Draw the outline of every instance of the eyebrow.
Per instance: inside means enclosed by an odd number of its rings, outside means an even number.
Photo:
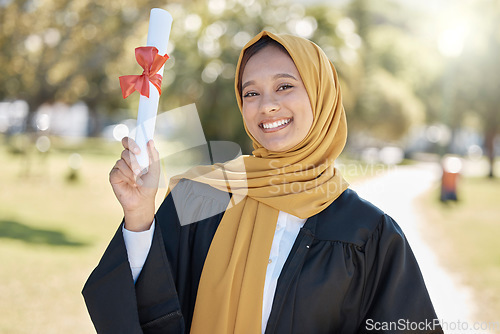
[[[273,80],[275,80],[281,78],[290,78],[296,81],[298,81],[293,75],[286,73],[280,73],[273,76]],[[246,82],[242,85],[241,90],[242,91],[248,86],[256,83],[252,80]]]

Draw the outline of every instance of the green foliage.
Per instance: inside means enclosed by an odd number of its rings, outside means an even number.
[[[313,33],[310,37],[335,56],[338,48],[344,44],[344,40],[335,35],[336,22],[342,17],[338,11],[326,6],[308,9],[298,4],[290,4],[285,1],[270,1],[266,0],[244,1],[225,1],[225,9],[213,7],[215,2],[196,2],[181,5],[175,4],[165,6],[175,18],[173,23],[171,41],[175,44],[175,48],[171,53],[173,60],[165,72],[165,77],[169,85],[161,102],[162,111],[182,105],[195,102],[200,115],[205,132],[209,140],[234,140],[249,152],[250,146],[235,99],[234,83],[235,69],[241,48],[255,35],[263,29],[278,33],[294,33],[297,21],[311,28]]]
[[[89,103],[93,99],[102,99],[107,91],[106,72],[106,64],[102,60],[119,53],[120,36],[127,34],[131,30],[126,28],[126,17],[112,6],[89,1],[74,1],[61,0],[45,2],[11,2],[2,12],[2,63],[5,67],[1,80],[3,98],[22,98],[28,101],[32,109],[45,102],[61,101],[71,103],[81,99]],[[108,95],[105,100],[113,100]]]
[[[496,96],[500,81],[499,71],[500,43],[500,11],[496,2],[484,0],[473,2],[458,2],[445,8],[464,12],[476,19],[469,22],[474,29],[461,56],[455,59],[446,59],[437,52],[438,24],[446,19],[445,14],[423,9],[427,5],[413,6],[394,0],[353,0],[340,9],[326,3],[307,6],[282,0],[257,0],[163,1],[149,0],[100,2],[96,0],[51,0],[47,1],[3,1],[0,5],[0,99],[23,99],[29,102],[31,113],[42,104],[57,101],[71,103],[82,101],[89,105],[91,115],[125,113],[123,117],[134,117],[138,102],[137,93],[124,101],[121,97],[118,76],[140,72],[132,50],[146,43],[149,13],[152,6],[168,9],[174,17],[169,50],[171,58],[166,65],[160,111],[165,111],[187,104],[196,103],[208,140],[234,140],[249,151],[249,144],[234,97],[235,65],[242,47],[253,36],[263,29],[306,36],[322,47],[336,66],[340,79],[351,133],[363,132],[370,136],[382,136],[385,141],[397,141],[413,126],[421,122],[444,121],[457,128],[468,113],[476,113],[484,130],[493,138],[500,124]]]
[[[432,67],[434,60],[426,47],[412,36],[409,30],[409,12],[405,9],[390,1],[378,1],[376,5],[366,0],[356,0],[351,3],[348,11],[358,28],[363,44],[360,61],[355,79],[351,84],[356,86],[356,95],[353,100],[352,111],[352,116],[349,121],[352,134],[356,135],[361,133],[366,136],[379,138],[387,142],[396,141],[403,137],[411,127],[423,123],[426,111],[425,105],[417,94],[424,87],[435,79],[436,69]],[[421,55],[428,55],[428,61]]]
[[[369,110],[364,121],[370,127],[372,134],[381,139],[388,141],[403,137],[413,125],[423,123],[425,112],[424,106],[407,83],[402,82],[388,72],[383,70],[379,70],[373,74],[374,88],[374,99],[375,108]]]

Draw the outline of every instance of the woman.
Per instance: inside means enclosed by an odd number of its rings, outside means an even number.
[[[277,35],[264,31],[252,39],[242,51],[238,62],[235,89],[246,130],[254,145],[253,155],[240,157],[225,164],[197,167],[170,182],[172,190],[154,216],[154,199],[159,171],[158,155],[152,143],[148,144],[152,165],[148,173],[139,177],[136,160],[129,152],[137,152],[137,146],[131,141],[124,140],[125,150],[110,174],[110,182],[124,210],[124,225],[116,234],[83,290],[89,312],[98,331],[106,333],[351,333],[409,332],[416,328],[421,333],[442,333],[417,264],[401,230],[391,218],[350,190],[334,165],[346,142],[346,123],[337,76],[334,67],[320,48],[310,41],[289,35]],[[211,216],[200,214],[207,208],[213,209]]]

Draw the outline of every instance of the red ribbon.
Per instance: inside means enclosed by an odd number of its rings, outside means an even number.
[[[149,98],[149,82],[151,82],[158,90],[161,95],[161,86],[162,76],[157,73],[169,58],[170,57],[166,54],[162,56],[158,54],[158,48],[149,46],[151,47],[139,47],[135,49],[135,53],[136,59],[139,64],[144,70],[142,75],[128,75],[119,77],[121,89],[122,89],[123,98],[127,98],[132,93],[136,90],[142,95]]]

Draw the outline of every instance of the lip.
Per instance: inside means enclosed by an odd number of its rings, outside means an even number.
[[[286,118],[268,119],[264,120],[259,123],[259,128],[265,133],[270,133],[278,131],[286,127],[292,123],[293,121],[293,117],[284,117]],[[277,127],[273,128],[264,128],[263,125],[265,123],[271,123],[280,121],[284,121],[282,120],[288,120],[288,122]]]

